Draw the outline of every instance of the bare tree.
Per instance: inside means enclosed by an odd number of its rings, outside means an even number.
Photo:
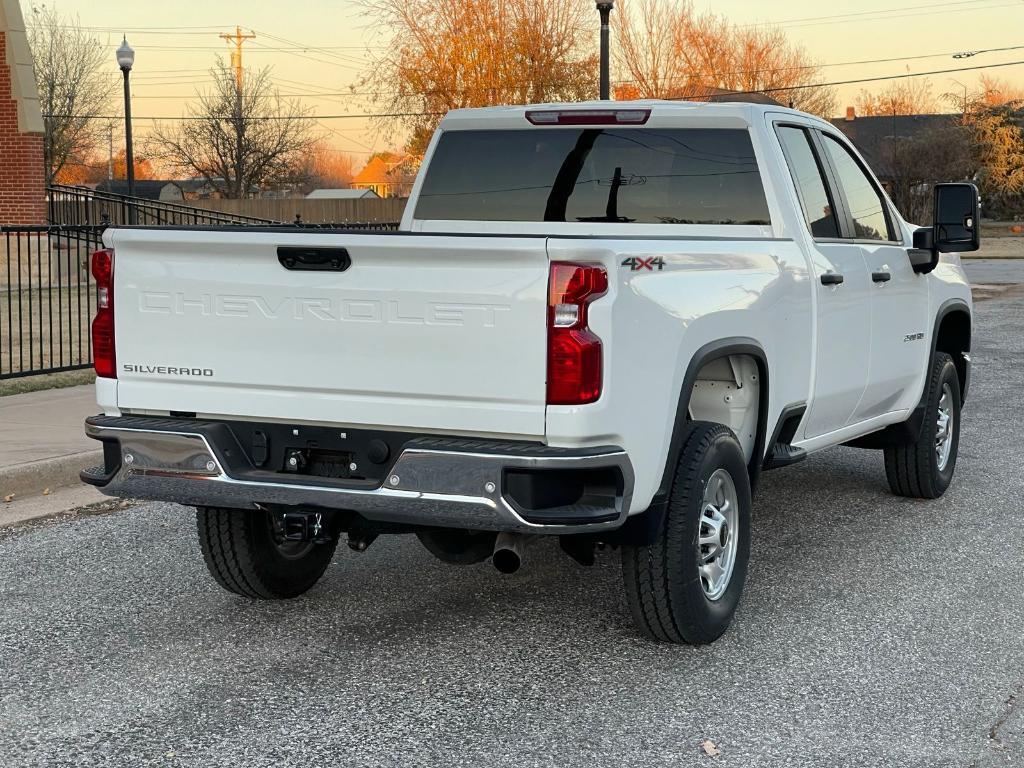
[[[303,190],[307,192],[320,188],[339,189],[348,188],[356,174],[356,160],[351,154],[332,148],[326,140],[320,139],[313,144],[305,155],[300,174],[303,178]]]
[[[935,183],[969,180],[975,171],[975,163],[972,155],[970,131],[951,115],[948,122],[905,136],[893,136],[888,138],[892,164],[889,191],[892,200],[906,220],[924,224],[931,223],[933,202],[932,189]]]
[[[67,17],[44,5],[32,6],[28,24],[28,37],[33,59],[34,73],[44,119],[44,153],[48,183],[53,183],[67,163],[80,163],[91,154],[97,144],[101,127],[99,117],[105,110],[117,79],[111,74],[114,64],[106,49],[83,29],[76,18]]]
[[[934,113],[938,107],[932,92],[931,82],[926,78],[908,78],[893,82],[880,92],[874,93],[862,89],[855,102],[858,114],[867,116],[906,115]]]
[[[694,19],[690,3],[664,3],[651,0],[631,0],[628,4],[620,3],[615,15],[617,63],[624,77],[621,93],[629,97],[646,98],[670,98],[677,93],[688,93],[688,89],[694,86],[692,73],[686,60],[678,54],[685,46],[686,31]]]
[[[670,0],[619,0],[615,18],[618,44],[616,62],[623,79],[619,92],[627,96],[645,98],[706,99],[718,90],[764,93],[782,103],[820,115],[831,115],[835,106],[834,91],[821,83],[820,69],[801,47],[790,42],[780,28],[771,26],[739,27],[713,12],[697,13],[690,3]]]
[[[157,125],[147,145],[150,156],[185,175],[201,178],[224,197],[243,199],[259,188],[269,185],[301,182],[306,154],[316,141],[309,118],[312,114],[294,101],[283,99],[272,85],[269,69],[255,71],[245,70],[240,87],[234,71],[220,59],[211,72],[213,83],[211,88],[197,94],[198,104],[189,107],[183,119],[173,126]]]
[[[583,2],[560,0],[359,0],[386,36],[385,54],[373,61],[358,87],[372,87],[375,102],[383,106],[385,112],[402,115],[387,122],[388,126],[400,125],[411,133],[410,153],[421,154],[442,114],[453,108],[563,100],[573,101],[596,96],[598,71],[597,58],[592,50],[593,6]]]

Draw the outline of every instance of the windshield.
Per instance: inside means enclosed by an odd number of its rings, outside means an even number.
[[[414,216],[420,220],[611,222],[659,224],[739,224],[768,225],[770,221],[765,194],[748,132],[741,129],[595,129],[535,128],[522,130],[450,131],[443,134],[428,167]]]

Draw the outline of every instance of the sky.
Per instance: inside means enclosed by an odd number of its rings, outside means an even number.
[[[203,85],[218,54],[228,58],[228,45],[218,34],[234,31],[236,25],[257,38],[244,43],[244,65],[250,67],[273,66],[273,78],[281,92],[299,100],[319,117],[318,128],[334,149],[352,154],[358,163],[376,151],[387,149],[400,138],[383,133],[361,114],[379,111],[372,103],[347,94],[382,43],[381,33],[354,0],[45,0],[53,8],[77,17],[109,51],[113,78],[118,75],[114,54],[124,32],[137,55],[132,74],[133,122],[139,134],[147,134],[152,117],[172,118],[184,114],[187,103]],[[708,8],[737,24],[777,23],[820,64],[828,82],[1013,62],[1023,63],[983,71],[1024,87],[1024,0],[867,0],[853,4],[824,4],[817,0],[719,0],[712,5],[695,0],[696,9]],[[937,94],[977,87],[979,70],[930,76]],[[862,88],[881,90],[892,81],[837,86],[841,113]],[[1018,50],[992,51],[954,60],[953,53],[1019,46]],[[850,63],[905,56],[921,58],[881,63]],[[21,0],[26,17],[34,0]],[[594,45],[598,44],[597,14],[595,10]],[[592,5],[594,0],[564,0]]]

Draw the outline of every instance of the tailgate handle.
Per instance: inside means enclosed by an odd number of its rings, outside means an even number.
[[[288,270],[323,271],[346,271],[351,265],[351,259],[346,248],[327,248],[293,247],[281,246],[277,248],[278,261]]]

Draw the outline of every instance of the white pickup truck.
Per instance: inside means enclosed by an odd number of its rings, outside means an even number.
[[[504,107],[451,112],[433,137],[398,232],[375,233],[283,227],[125,227],[108,230],[92,265],[100,296],[93,331],[99,408],[85,430],[104,445],[105,465],[84,471],[83,479],[110,495],[195,505],[202,553],[214,578],[226,589],[249,598],[292,598],[311,588],[332,561],[339,538],[361,552],[381,533],[416,534],[429,551],[447,563],[492,562],[502,573],[518,569],[526,545],[540,535],[559,536],[562,549],[582,564],[591,563],[598,543],[618,547],[632,616],[641,632],[660,641],[707,643],[725,632],[741,595],[750,551],[751,496],[761,471],[794,463],[814,451],[842,444],[882,450],[890,488],[898,495],[934,499],[948,488],[956,462],[961,408],[970,379],[971,295],[957,253],[979,248],[979,200],[972,184],[938,185],[934,225],[924,230],[904,222],[857,151],[831,124],[803,113],[764,105],[640,101]]]

